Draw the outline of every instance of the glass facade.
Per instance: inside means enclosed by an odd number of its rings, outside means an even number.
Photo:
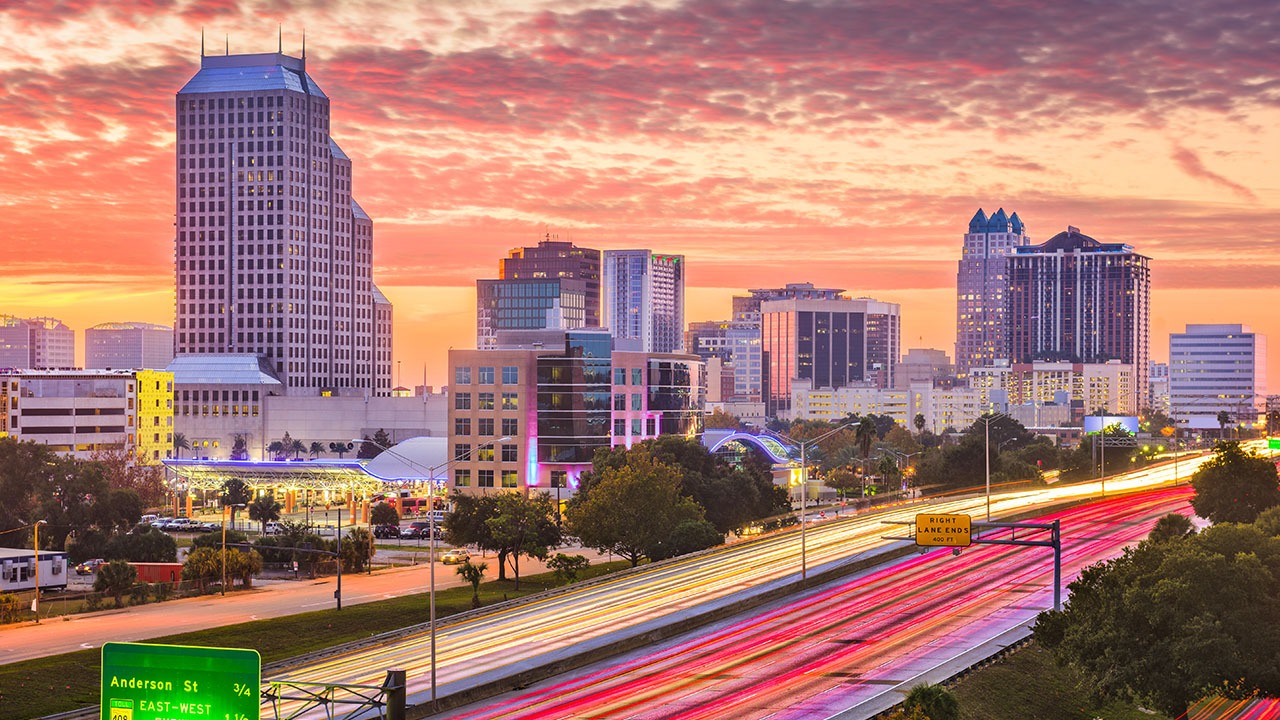
[[[652,359],[648,365],[648,410],[652,413],[662,413],[658,419],[657,434],[695,435],[702,433],[703,409],[702,393],[704,385],[700,377],[703,366],[700,362],[682,360]]]
[[[610,426],[612,351],[611,337],[604,333],[567,333],[565,355],[540,357],[537,362],[538,382],[538,461],[556,463],[590,463],[596,449],[610,446]]]

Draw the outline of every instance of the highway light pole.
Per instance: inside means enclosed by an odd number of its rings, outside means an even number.
[[[986,521],[990,523],[991,517],[991,501],[990,468],[991,461],[990,452],[990,426],[991,422],[998,418],[1010,418],[1007,414],[1001,413],[988,413],[974,421],[983,423],[984,427],[985,483]]]
[[[39,542],[39,527],[44,524],[48,524],[46,520],[40,519],[33,524],[34,539],[33,545],[35,556],[35,593],[32,606],[35,614],[35,623],[39,625],[40,619],[39,613],[40,583]]]
[[[437,672],[435,578],[435,565],[437,546],[437,533],[434,502],[435,492],[435,475],[437,471],[446,469],[456,462],[467,459],[475,452],[498,443],[512,440],[508,435],[481,444],[463,454],[427,469],[426,478],[430,508],[428,513],[430,538],[429,587],[430,682],[431,704],[434,711],[437,701]],[[423,468],[424,466],[400,453],[369,439],[356,438],[351,443],[369,443],[412,466]]]
[[[782,433],[774,433],[800,446],[801,486],[800,533],[801,555],[801,581],[807,580],[806,514],[807,508],[807,448],[840,431],[859,423],[851,422],[839,426],[815,438],[799,442]]]

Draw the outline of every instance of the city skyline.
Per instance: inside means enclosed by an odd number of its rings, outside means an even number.
[[[1168,334],[1190,323],[1245,323],[1264,334],[1280,335],[1263,295],[1276,292],[1276,262],[1265,250],[1280,228],[1280,199],[1266,149],[1280,146],[1275,81],[1276,12],[1264,3],[1140,4],[1084,10],[1073,5],[938,6],[906,16],[887,4],[686,2],[622,6],[581,3],[438,4],[406,10],[393,3],[319,3],[300,13],[260,2],[163,10],[87,1],[73,14],[32,4],[0,10],[0,73],[9,92],[0,96],[0,153],[8,275],[0,290],[0,314],[57,317],[78,331],[109,320],[173,323],[173,96],[198,67],[201,27],[209,54],[274,52],[282,25],[284,53],[298,56],[306,27],[309,70],[335,100],[333,133],[362,165],[353,187],[378,228],[373,271],[396,312],[395,384],[446,384],[447,348],[474,344],[475,286],[511,248],[535,244],[545,232],[599,250],[645,247],[687,257],[688,321],[729,318],[732,293],[806,280],[902,305],[902,346],[955,350],[955,271],[967,223],[977,209],[1015,208],[1036,244],[1073,225],[1103,242],[1125,242],[1152,259],[1152,359],[1165,360]],[[1280,377],[1280,354],[1269,359],[1272,377]]]

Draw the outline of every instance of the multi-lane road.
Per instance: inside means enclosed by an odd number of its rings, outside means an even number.
[[[563,664],[587,651],[600,651],[659,626],[686,619],[749,594],[794,581],[799,572],[800,544],[798,533],[789,532],[737,544],[691,558],[681,558],[530,602],[515,608],[495,610],[440,629],[437,633],[437,669],[440,697],[517,675],[542,665]],[[321,682],[375,684],[382,681],[385,670],[393,668],[407,670],[411,705],[430,700],[430,637],[424,631],[385,645],[345,652],[294,667],[276,676]],[[911,520],[922,508],[913,505],[855,518],[830,519],[807,529],[807,563],[813,568],[885,551],[893,543],[885,538],[884,520]],[[991,499],[992,519],[1032,513],[1037,509],[1099,496],[1102,489],[1097,482],[998,494]],[[1175,468],[1161,466],[1107,480],[1107,495],[1131,492],[1173,483]],[[984,520],[986,504],[982,496],[930,504],[929,512],[964,512]],[[1181,461],[1176,472],[1184,481],[1204,458]],[[929,617],[941,617],[949,613],[948,601],[938,599],[939,609]],[[1037,553],[1024,551],[1006,562],[1021,563]],[[1118,511],[1128,506],[1112,506],[1112,520],[1124,521]],[[932,598],[942,591],[943,584],[922,593]],[[894,612],[885,611],[885,622],[894,623]],[[967,553],[968,557],[986,557],[986,551]],[[986,572],[991,578],[1010,571]]]

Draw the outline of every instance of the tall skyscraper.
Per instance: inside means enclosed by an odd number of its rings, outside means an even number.
[[[1218,418],[1219,412],[1226,412],[1230,418],[1229,427],[1239,423],[1253,424],[1265,410],[1266,396],[1266,336],[1252,332],[1248,326],[1237,324],[1187,324],[1184,333],[1170,334],[1170,360],[1168,368],[1169,405],[1172,415],[1194,429],[1221,429]]]
[[[269,53],[202,57],[200,70],[177,94],[176,353],[253,354],[265,357],[284,381],[289,394],[389,394],[390,362],[379,362],[378,349],[390,350],[390,338],[380,336],[391,323],[378,323],[377,310],[389,315],[390,306],[375,308],[377,292],[372,280],[373,222],[352,198],[353,163],[330,136],[330,100],[307,73],[305,59]]]
[[[26,319],[0,314],[0,368],[27,369],[69,369],[75,367],[75,332],[57,319],[47,317]]]
[[[601,254],[599,250],[577,246],[570,242],[559,241],[549,234],[535,247],[516,248],[510,251],[508,257],[500,261],[499,278],[503,280],[554,279],[560,278],[581,280],[585,289],[585,315],[584,322],[586,327],[601,327]]]
[[[173,360],[174,333],[171,328],[161,325],[137,322],[102,323],[85,330],[85,369],[165,369]]]
[[[1007,216],[1002,208],[988,218],[980,208],[970,221],[968,232],[965,236],[957,277],[956,371],[963,378],[971,367],[990,366],[995,359],[1006,357],[1008,338],[1005,295],[1007,259],[1014,248],[1029,245],[1030,239],[1017,213]]]
[[[1016,364],[1042,360],[1067,361],[1074,363],[1104,363],[1113,359],[1134,366],[1135,387],[1146,389],[1149,364],[1150,283],[1149,258],[1136,253],[1131,246],[1119,243],[1103,243],[1082,233],[1073,226],[1042,244],[1015,248],[1008,261],[1008,293],[1009,359]]]
[[[812,388],[839,388],[862,382],[880,388],[892,387],[894,365],[898,362],[900,345],[900,305],[867,298],[850,299],[837,297],[832,299],[789,299],[765,300],[760,304],[762,349],[768,364],[766,414],[776,417],[790,410],[792,380],[808,380]]]
[[[602,320],[614,336],[616,350],[660,353],[667,352],[682,352],[684,348],[684,258],[680,255],[656,254],[646,250],[608,250],[604,252],[603,263]]]

